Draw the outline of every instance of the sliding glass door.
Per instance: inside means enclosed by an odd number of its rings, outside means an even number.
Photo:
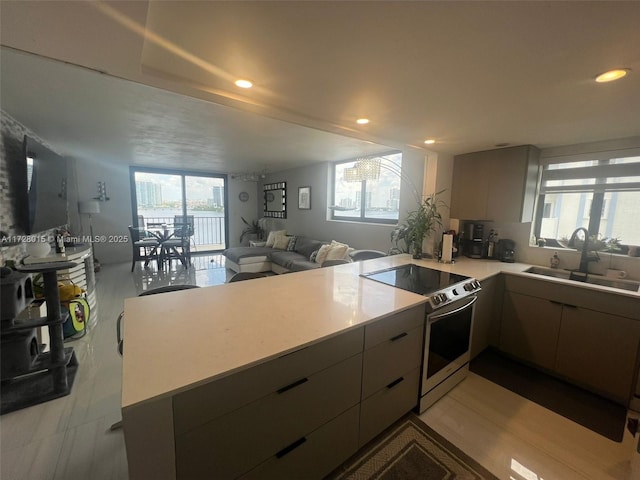
[[[228,246],[227,231],[228,222],[226,208],[226,176],[209,174],[137,167],[131,167],[131,181],[133,224],[143,227],[151,223],[183,223],[183,218],[187,218],[190,224],[193,217],[192,253],[221,251]]]

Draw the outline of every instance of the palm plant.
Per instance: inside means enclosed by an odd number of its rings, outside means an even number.
[[[254,220],[250,223],[246,221],[242,216],[241,219],[246,226],[241,233],[240,238],[240,244],[246,236],[251,235],[256,235],[257,240],[261,240],[263,238],[264,232],[263,228],[261,227],[258,220]]]
[[[442,226],[442,217],[439,211],[439,207],[446,207],[445,203],[437,198],[444,190],[442,190],[426,197],[419,206],[417,210],[409,212],[404,222],[392,230],[391,235],[391,240],[394,245],[390,250],[390,254],[406,253],[411,252],[414,258],[422,258],[422,244],[425,238],[432,234],[438,226]]]

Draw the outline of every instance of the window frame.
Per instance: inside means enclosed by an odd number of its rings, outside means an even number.
[[[360,213],[358,217],[352,216],[339,216],[339,210],[330,209],[331,213],[330,221],[336,221],[371,224],[398,225],[400,221],[400,210],[398,210],[398,219],[390,219],[366,217],[366,210],[367,180],[362,180],[360,191],[361,198]],[[353,163],[355,164],[359,158],[351,158],[353,159],[342,160],[331,163],[331,205],[336,205],[336,171],[338,165]],[[374,155],[383,158],[386,156],[400,154],[400,171],[402,171],[403,159],[403,151],[392,151]],[[394,172],[400,179],[400,190],[399,197],[402,198],[402,183],[403,179],[401,174]]]
[[[640,157],[640,149],[634,149],[629,150],[611,151],[563,157],[548,158],[542,165],[536,203],[536,211],[533,223],[532,234],[537,239],[541,238],[542,223],[545,211],[546,195],[557,193],[561,194],[570,192],[588,194],[592,195],[591,201],[588,213],[588,224],[587,229],[590,236],[597,236],[600,232],[601,222],[609,220],[610,212],[605,210],[608,206],[605,197],[608,193],[613,193],[623,191],[640,191],[640,183],[629,183],[627,188],[621,188],[619,184],[609,184],[605,181],[613,175],[604,173],[609,169],[615,169],[614,165],[625,165],[624,163],[614,164],[609,162],[616,159]],[[549,168],[554,165],[575,163],[584,161],[596,161],[596,165],[588,167],[577,167],[576,172],[582,172],[590,168],[596,171],[603,171],[603,176],[594,178],[595,182],[573,187],[563,191],[562,187],[544,187],[545,173],[552,170],[556,172],[569,170],[567,168],[559,169]],[[545,238],[547,246],[562,247],[556,238]],[[581,173],[573,177],[562,173],[558,178],[568,180],[581,178]],[[623,244],[621,252],[611,252],[626,254],[627,245]],[[557,175],[552,174],[548,180],[554,180]],[[624,177],[634,177],[633,173]]]

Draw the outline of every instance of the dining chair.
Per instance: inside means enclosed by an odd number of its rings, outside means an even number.
[[[377,258],[388,256],[385,252],[374,250],[355,250],[348,256],[354,261],[359,261]]]
[[[333,259],[331,260],[325,260],[321,265],[321,267],[327,267],[341,265],[351,263],[349,260],[339,259]]]
[[[187,234],[188,230],[184,228],[178,228],[171,237],[161,242],[160,263],[162,267],[166,261],[169,266],[169,270],[171,267],[171,262],[174,260],[179,260],[185,268],[189,268],[191,261],[190,239]]]
[[[246,280],[258,278],[265,278],[269,275],[261,272],[238,272],[229,279],[227,283],[229,283]]]
[[[194,215],[174,215],[174,227],[176,230],[182,230],[182,237],[189,237],[189,255],[191,248],[191,243],[195,234],[195,220]],[[195,249],[195,243],[194,246]]]
[[[158,240],[154,238],[141,238],[140,230],[130,225],[128,226],[132,248],[132,263],[131,272],[134,271],[136,262],[144,260],[144,266],[147,267],[150,261],[154,260],[158,261],[159,255],[159,248],[160,244]]]
[[[185,234],[191,236],[194,234],[194,225],[195,221],[194,219],[194,215],[174,215],[174,226],[177,230],[177,228],[185,228],[186,230]]]
[[[150,290],[144,291],[138,295],[139,297],[159,294],[190,289],[199,288],[197,285],[183,284],[184,285],[171,285],[155,288]],[[117,318],[116,328],[117,348],[118,352],[121,356],[123,355],[124,341],[122,333],[122,329],[124,318],[124,311],[121,312]],[[110,430],[115,430],[122,427],[122,422],[121,420],[111,425]]]

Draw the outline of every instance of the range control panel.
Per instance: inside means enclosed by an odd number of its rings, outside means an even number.
[[[433,309],[437,309],[475,293],[481,290],[481,283],[474,279],[470,279],[444,288],[428,296],[429,302]]]

